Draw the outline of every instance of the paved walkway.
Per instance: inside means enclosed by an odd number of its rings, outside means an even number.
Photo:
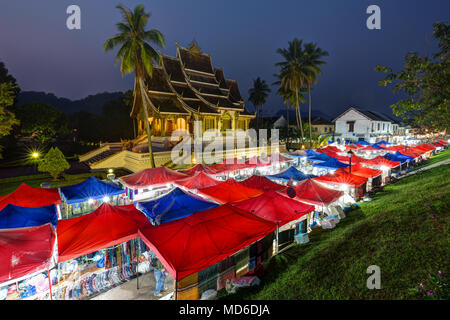
[[[152,271],[143,275],[139,276],[139,289],[137,289],[137,279],[133,279],[123,284],[97,296],[90,300],[151,300],[168,299],[171,294],[172,294],[174,286],[174,281],[173,277],[168,273],[166,277],[165,283],[167,290],[163,292],[163,297],[158,297],[154,296],[155,284],[155,280],[154,275]]]
[[[399,179],[401,179],[408,176],[425,171],[436,167],[448,164],[450,164],[450,159],[446,159],[441,161],[415,170],[398,178]]]

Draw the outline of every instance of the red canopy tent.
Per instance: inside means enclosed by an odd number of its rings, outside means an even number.
[[[351,167],[351,174],[366,178],[374,178],[379,176],[382,175],[382,171],[365,167],[360,164],[356,164]],[[350,168],[343,169],[347,172],[350,172]]]
[[[402,154],[413,158],[416,159],[422,155],[424,153],[422,152],[414,151],[409,148],[407,152],[403,151],[400,151],[398,152]]]
[[[433,142],[432,144],[431,142],[431,145],[437,148],[443,147],[443,145],[437,142]]]
[[[326,146],[326,147],[319,149],[317,149],[317,152],[329,152],[336,153],[343,152],[340,149],[335,146]]]
[[[236,158],[232,159],[227,159],[225,160],[221,163],[208,166],[208,168],[212,169],[213,170],[217,173],[224,173],[241,170],[250,168],[254,168],[255,166],[254,164],[250,164]]]
[[[295,199],[310,204],[327,206],[331,203],[337,200],[344,195],[344,192],[328,188],[323,186],[317,182],[311,179],[306,179],[298,183],[295,188],[296,194]]]
[[[282,195],[274,191],[269,191],[258,197],[242,201],[231,205],[251,213],[261,218],[281,226],[291,221],[296,220],[309,213],[314,211],[314,206],[297,201]]]
[[[222,183],[222,181],[217,180],[211,177],[205,173],[201,171],[200,171],[195,174],[195,175],[179,180],[175,181],[175,184],[182,186],[188,189],[199,189],[214,186],[218,184]]]
[[[436,147],[432,147],[426,144],[421,144],[423,145],[417,145],[419,146],[412,147],[412,149],[424,152],[428,152],[434,150],[435,148]]]
[[[0,255],[1,259],[0,268],[0,283],[15,279],[34,273],[46,270],[51,267],[51,258],[53,253],[56,236],[55,231],[50,222],[40,226],[11,229],[4,229],[0,230]]]
[[[217,172],[207,166],[206,166],[202,164],[196,164],[196,165],[188,169],[181,170],[177,171],[187,175],[192,176],[196,174],[201,172],[202,173],[209,174],[213,175],[217,173]]]
[[[385,150],[394,151],[404,151],[405,149],[405,145],[399,145],[395,146],[390,146],[385,148]]]
[[[50,205],[55,204],[60,204],[61,202],[60,196],[58,190],[55,188],[48,189],[42,188],[35,188],[22,183],[16,190],[11,193],[6,195],[0,196],[0,211],[9,204],[12,204],[18,206],[32,208],[36,208]]]
[[[345,145],[346,151],[351,150],[349,149],[353,150],[357,150],[359,149],[358,146],[354,145]]]
[[[348,173],[341,168],[332,173],[329,174],[313,178],[313,180],[324,183],[335,185],[346,185],[355,188],[359,187],[367,182],[367,178],[365,178],[352,174]]]
[[[146,169],[136,173],[125,176],[119,178],[119,181],[126,186],[130,188],[144,188],[150,186],[155,186],[168,184],[180,179],[186,178],[187,175],[177,171],[169,169],[165,167],[154,168]]]
[[[359,151],[385,151],[387,150],[383,149],[376,148],[370,145],[368,145],[364,147],[359,149]]]
[[[228,257],[262,238],[275,230],[276,225],[238,208],[228,205],[225,205],[196,213],[188,217],[157,226],[149,226],[145,228],[139,229],[139,236],[149,246],[176,281],[202,270]]]
[[[260,176],[254,175],[244,181],[238,182],[242,185],[246,187],[261,190],[265,192],[270,191],[270,190],[277,191],[286,189],[286,187],[277,183],[274,182],[267,178],[263,176]]]
[[[273,165],[272,160],[270,157],[262,157],[264,158],[258,157],[252,157],[245,162],[246,164],[251,165],[258,167],[265,167]]]
[[[201,189],[198,190],[199,193],[221,204],[240,201],[259,196],[264,192],[257,189],[250,188],[240,184],[233,179],[229,179],[226,181],[221,183],[214,186]]]
[[[343,156],[341,156],[336,154],[324,153],[330,156],[343,163],[348,164],[350,163],[349,157]],[[368,160],[354,154],[351,160],[352,164],[360,163],[366,161],[364,160]]]
[[[437,142],[444,145],[448,145],[448,143],[446,141],[442,140],[438,140]]]
[[[401,163],[396,161],[392,161],[385,158],[381,156],[379,156],[373,159],[368,159],[362,162],[362,164],[367,165],[379,167],[385,167],[394,168],[400,165]]]
[[[128,241],[137,237],[138,228],[141,228],[151,224],[145,215],[132,205],[120,206],[114,206],[104,203],[95,211],[86,215],[70,219],[58,221],[57,229],[58,243],[59,262],[65,261],[106,248]]]

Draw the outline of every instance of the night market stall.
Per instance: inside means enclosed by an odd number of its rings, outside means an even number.
[[[143,202],[135,202],[134,204],[138,210],[142,211],[154,225],[163,224],[175,220],[186,217],[194,213],[216,207],[218,204],[203,199],[191,193],[186,192],[176,187],[173,191],[154,200]]]
[[[141,247],[141,242],[138,238],[138,229],[151,224],[143,213],[136,209],[133,205],[119,206],[114,206],[107,204],[102,204],[98,209],[84,216],[58,221],[57,233],[58,241],[58,280],[56,292],[56,297],[61,300],[74,299],[86,299],[122,283],[136,276],[137,259],[146,249]]]
[[[209,187],[222,183],[224,181],[217,180],[205,173],[201,171],[191,176],[178,180],[175,181],[174,184],[186,190],[189,190],[194,191],[198,189]]]
[[[281,183],[285,184],[292,179],[293,182],[294,180],[294,184],[299,182],[300,181],[314,177],[313,175],[306,174],[294,167],[289,167],[288,169],[274,175],[266,176],[271,180],[278,181]]]
[[[92,212],[99,207],[102,203],[106,203],[114,205],[123,205],[129,203],[125,195],[125,191],[119,186],[109,182],[102,181],[92,176],[86,180],[78,184],[60,187],[60,190],[63,201],[63,211],[65,215],[63,218],[69,218],[78,216]]]
[[[330,187],[343,191],[352,197],[356,202],[364,196],[366,189],[367,178],[360,177],[346,172],[341,168],[332,173],[314,178],[315,181],[325,184]]]
[[[11,204],[9,204],[0,211],[0,229],[5,229],[18,228],[39,226],[45,224],[50,223],[56,228],[58,219],[56,205],[50,205],[42,207],[32,208],[22,207]]]
[[[239,182],[242,185],[249,188],[261,190],[265,192],[271,191],[278,191],[286,189],[286,186],[279,184],[278,184],[263,176],[261,176],[253,175],[253,176],[249,178]]]
[[[35,188],[22,183],[16,190],[9,194],[0,196],[0,210],[4,208],[6,205],[11,204],[18,206],[31,208],[35,208],[52,205],[56,205],[57,210],[58,214],[58,218],[61,218],[61,214],[60,209],[61,200],[60,195],[57,188]]]
[[[378,187],[382,185],[382,171],[365,167],[360,164],[356,164],[348,168],[344,169],[345,171],[358,176],[368,179],[366,191],[370,191],[374,188]]]
[[[234,206],[251,213],[261,218],[269,221],[277,225],[275,248],[275,252],[277,252],[294,241],[294,236],[299,233],[298,226],[299,223],[304,220],[309,220],[308,214],[314,211],[314,206],[297,201],[284,196],[275,191],[269,191],[258,197],[231,204]]]
[[[186,174],[169,169],[165,167],[159,167],[157,168],[152,168],[143,170],[139,172],[124,176],[119,178],[119,182],[125,186],[125,192],[129,199],[133,201],[136,201],[155,198],[170,191],[174,186],[174,181],[189,177]]]
[[[263,194],[263,191],[256,189],[250,188],[243,185],[230,178],[226,181],[214,186],[200,189],[198,189],[198,194],[207,199],[210,199],[217,202],[221,204],[240,201],[259,196],[259,195]]]
[[[0,230],[0,255],[2,258],[0,265],[0,300],[9,300],[50,299],[51,293],[51,276],[49,277],[50,270],[54,267],[54,254],[56,235],[55,230],[51,223],[47,223],[39,226],[9,229],[4,229]]]
[[[149,226],[139,230],[139,236],[153,251],[176,282],[176,289],[174,299],[178,300],[189,299],[199,299],[204,291],[211,289],[220,290],[226,285],[226,281],[235,278],[238,254],[241,250],[272,233],[276,229],[276,225],[245,211],[229,205],[224,205],[215,208],[193,214],[188,217],[157,226]],[[248,261],[249,250],[238,256],[240,261]],[[202,270],[206,269],[212,267],[207,273],[200,276]],[[271,242],[267,250],[272,249]]]

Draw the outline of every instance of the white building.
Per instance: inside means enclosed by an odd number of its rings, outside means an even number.
[[[391,138],[394,133],[394,121],[386,116],[378,112],[351,107],[332,121],[335,123],[335,139],[350,141],[355,142],[363,140],[370,143],[376,143],[377,141],[384,140],[390,142]]]

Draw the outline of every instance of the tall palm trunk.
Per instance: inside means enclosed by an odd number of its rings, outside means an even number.
[[[136,89],[136,83],[139,88],[140,93],[142,101],[142,107],[141,111],[143,116],[146,119],[143,119],[146,127],[147,136],[148,140],[148,144],[150,160],[150,168],[155,168],[155,163],[153,155],[151,137],[151,132],[149,122],[148,109],[146,93],[144,87],[142,79],[140,76],[136,76],[135,79],[135,91]]]
[[[296,101],[298,116],[300,121],[300,125],[301,139],[302,137],[301,143],[303,144],[304,139],[303,128],[301,118],[300,106],[299,103],[298,90],[296,90]]]
[[[286,117],[287,121],[286,130],[286,147],[288,150],[289,146],[289,102],[286,103],[287,108],[287,112]]]
[[[310,89],[311,87],[309,82],[308,84],[308,92],[309,110],[309,137],[310,143],[309,141],[310,148],[312,145],[312,131],[311,114],[311,93]]]

